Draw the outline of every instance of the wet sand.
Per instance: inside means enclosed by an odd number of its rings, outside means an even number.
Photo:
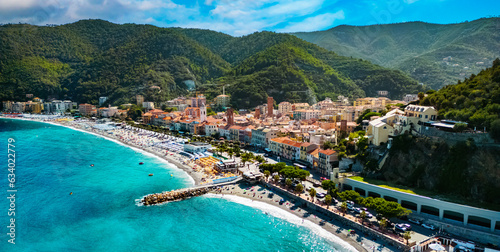
[[[381,239],[374,240],[374,237],[369,237],[363,234],[357,233],[353,235],[347,233],[350,227],[340,222],[325,216],[324,215],[306,207],[302,207],[297,204],[294,204],[290,198],[274,191],[274,197],[269,197],[270,188],[266,188],[262,185],[258,184],[250,185],[251,184],[240,183],[240,184],[225,186],[218,192],[212,192],[218,194],[232,195],[266,203],[287,211],[305,220],[308,220],[314,223],[348,243],[359,251],[400,251],[396,248],[391,246],[381,244]],[[282,198],[286,201],[281,206],[279,202]]]

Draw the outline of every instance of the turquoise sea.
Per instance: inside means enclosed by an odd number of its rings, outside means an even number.
[[[0,119],[0,149],[2,164],[0,175],[0,220],[1,232],[0,251],[216,251],[348,251],[347,247],[331,234],[322,234],[321,230],[300,225],[298,219],[283,211],[269,206],[241,204],[236,201],[207,196],[156,206],[135,206],[135,200],[147,194],[186,187],[192,184],[191,180],[184,172],[157,158],[94,135],[44,123],[5,119]],[[15,244],[8,243],[9,208],[8,191],[7,142],[9,138],[15,139],[16,163]],[[155,174],[150,178],[149,173]]]

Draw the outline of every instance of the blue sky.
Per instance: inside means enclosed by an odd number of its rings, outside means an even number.
[[[150,24],[162,27],[175,27],[198,28],[214,30],[236,36],[240,36],[263,30],[282,32],[291,32],[325,30],[342,24],[355,25],[364,25],[414,21],[420,21],[445,24],[477,19],[483,17],[500,16],[500,0],[478,0],[474,1],[458,0],[388,0],[384,1],[374,0],[300,0],[296,1],[274,0],[86,0],[0,0],[0,23],[29,23],[38,25],[71,23],[83,19],[102,19],[117,23],[129,23]]]

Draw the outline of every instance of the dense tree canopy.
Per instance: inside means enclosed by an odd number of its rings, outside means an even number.
[[[479,129],[485,128],[491,132],[494,137],[498,134],[495,121],[500,119],[500,59],[496,59],[493,63],[492,67],[482,71],[477,75],[472,75],[462,82],[444,87],[438,91],[430,94],[419,103],[422,105],[429,105],[433,106],[439,111],[439,115],[444,118],[468,122],[470,127],[476,127]]]
[[[0,26],[0,100],[24,100],[27,92],[44,99],[50,98],[69,99],[79,102],[97,104],[99,96],[108,96],[112,104],[134,103],[135,94],[142,94],[147,101],[161,102],[180,95],[188,95],[189,90],[196,89],[203,92],[210,99],[221,93],[223,84],[231,97],[232,107],[250,108],[265,102],[268,96],[274,96],[276,101],[307,102],[312,103],[327,97],[336,98],[337,94],[352,97],[372,96],[376,90],[387,90],[398,99],[402,94],[421,91],[422,87],[400,71],[386,69],[366,61],[344,57],[287,34],[261,32],[242,37],[235,37],[207,30],[172,28],[161,28],[149,25],[139,25],[131,24],[119,25],[100,20],[85,20],[74,23],[58,26],[6,25]]]

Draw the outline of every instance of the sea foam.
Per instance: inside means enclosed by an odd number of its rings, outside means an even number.
[[[234,195],[230,195],[224,194],[223,195],[210,193],[203,196],[205,197],[226,199],[227,200],[236,203],[251,207],[260,210],[273,216],[284,220],[295,225],[299,226],[303,226],[307,228],[316,234],[322,237],[331,241],[342,251],[357,251],[356,249],[342,239],[322,228],[318,225],[308,220],[304,220],[304,222],[302,222],[303,219],[287,211],[272,205],[259,201],[254,201],[250,199]]]

